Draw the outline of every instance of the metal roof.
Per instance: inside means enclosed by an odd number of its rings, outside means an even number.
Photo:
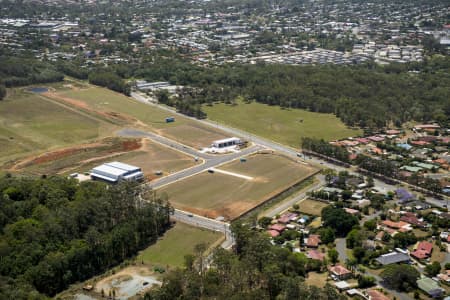
[[[123,163],[115,161],[113,162],[112,162],[104,164],[104,165],[118,169],[125,171],[137,171],[141,169],[138,167]]]

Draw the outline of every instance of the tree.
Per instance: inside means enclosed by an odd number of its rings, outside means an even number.
[[[433,277],[437,275],[441,270],[441,266],[439,262],[435,261],[434,262],[425,266],[425,272],[426,272],[428,276]]]
[[[337,263],[339,254],[337,250],[333,248],[328,251],[328,256],[330,260],[330,261],[332,264],[336,264]]]
[[[374,231],[377,227],[377,221],[376,219],[372,219],[370,220],[369,220],[364,223],[364,227],[369,231]]]
[[[337,236],[345,236],[353,227],[359,223],[358,219],[357,217],[347,213],[341,208],[335,208],[330,206],[322,209],[322,221],[324,222],[324,226],[332,228],[335,230]]]
[[[0,84],[0,100],[2,100],[6,95],[6,90],[5,86]]]
[[[318,233],[319,233],[321,241],[324,244],[329,244],[334,243],[335,239],[335,234],[333,229],[329,227],[323,227],[325,228],[321,228]]]
[[[407,292],[417,287],[417,283],[416,282],[420,275],[420,273],[413,267],[409,265],[405,265],[401,264],[400,265],[395,264],[389,265],[384,269],[380,275],[386,285],[396,290],[401,291]]]
[[[360,247],[355,247],[352,252],[353,252],[353,255],[359,264],[360,262],[361,264],[362,260],[366,254],[366,252],[364,248]]]
[[[374,286],[376,284],[376,280],[375,278],[371,276],[366,276],[362,275],[358,277],[358,287],[361,288],[366,288]]]

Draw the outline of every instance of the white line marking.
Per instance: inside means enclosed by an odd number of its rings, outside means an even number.
[[[255,178],[248,176],[237,173],[227,171],[214,168],[210,168],[210,169],[215,171],[215,172],[224,174],[233,176],[244,179],[248,180],[252,180]]]

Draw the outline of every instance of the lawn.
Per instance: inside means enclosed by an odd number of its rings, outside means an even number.
[[[301,212],[309,215],[320,216],[321,214],[322,209],[328,206],[329,204],[323,202],[310,199],[307,199],[303,200],[298,203],[299,207],[299,209]]]
[[[103,127],[101,121],[81,113],[69,109],[51,101],[39,95],[30,93],[19,89],[9,89],[7,98],[0,102],[0,163],[12,159],[27,152],[63,146],[97,138],[102,132]]]
[[[223,216],[230,221],[302,180],[316,171],[316,170],[279,155],[273,154],[256,154],[248,157],[246,162],[235,161],[221,167],[218,169],[252,177],[254,179],[246,179],[218,172],[212,173],[204,172],[161,188],[158,192],[166,192],[171,202],[175,207],[212,218]]]
[[[313,272],[309,272],[307,277],[305,281],[306,284],[315,286],[321,288],[322,288],[326,285],[328,276],[328,274],[327,272],[321,273]]]
[[[155,244],[142,251],[138,256],[137,260],[138,262],[143,261],[148,264],[157,265],[164,267],[168,266],[173,267],[182,267],[184,263],[184,256],[190,254],[194,254],[194,246],[200,243],[204,243],[211,245],[219,239],[223,235],[220,233],[198,228],[178,222],[175,227],[167,231],[161,239]]]
[[[176,116],[174,123],[166,123],[164,119],[172,114],[157,107],[144,104],[118,93],[99,87],[90,87],[86,89],[73,90],[60,92],[56,93],[61,96],[81,101],[96,110],[106,112],[116,112],[122,115],[138,121],[137,125],[141,122],[160,134],[186,144],[195,148],[201,148],[209,146],[212,141],[224,138],[229,136],[215,128],[200,124],[181,116]]]
[[[221,103],[210,106],[203,106],[203,110],[207,113],[209,119],[215,121],[250,132],[263,137],[294,147],[299,147],[301,137],[307,137],[322,138],[326,140],[333,140],[353,136],[357,136],[363,132],[360,130],[354,130],[350,129],[335,116],[331,114],[316,113],[297,109],[282,109],[277,106],[271,106],[254,102],[247,104],[241,102],[234,106]]]

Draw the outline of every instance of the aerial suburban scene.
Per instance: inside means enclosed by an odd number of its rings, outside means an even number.
[[[0,300],[128,300],[292,300],[369,300],[450,299],[450,19],[450,0],[0,0]]]

